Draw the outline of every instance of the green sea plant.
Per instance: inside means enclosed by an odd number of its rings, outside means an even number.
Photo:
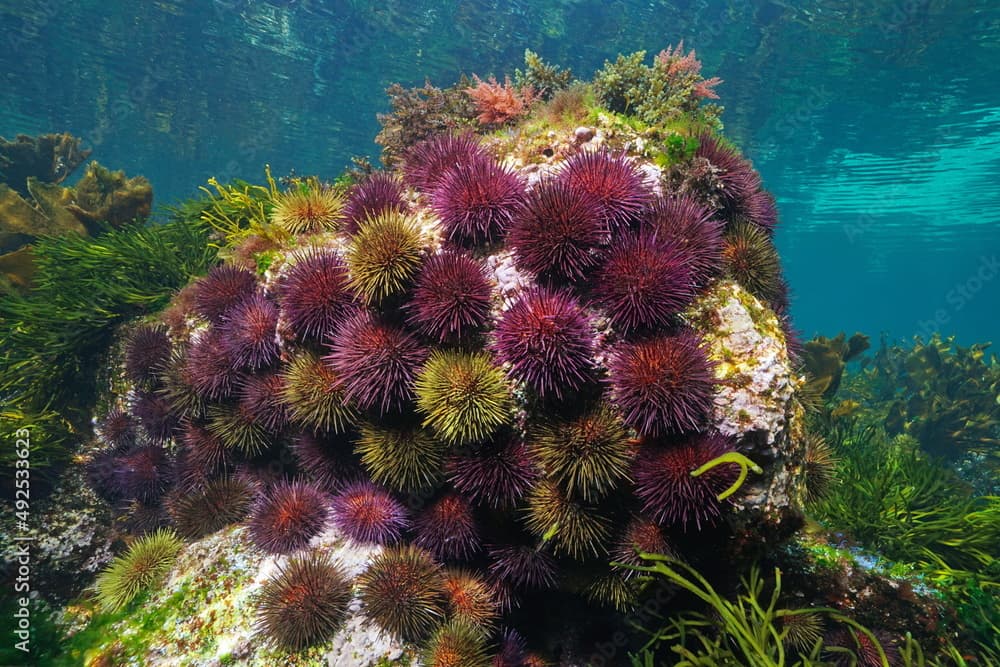
[[[200,188],[208,197],[208,201],[201,211],[201,220],[217,233],[223,241],[224,246],[232,247],[251,235],[257,235],[277,241],[287,239],[288,231],[280,224],[272,224],[270,218],[271,213],[280,194],[277,184],[270,171],[270,166],[265,166],[267,186],[256,185],[240,180],[236,180],[228,184],[219,183],[214,177],[208,180],[208,185]]]
[[[163,579],[173,565],[183,543],[172,530],[158,530],[135,541],[124,555],[118,557],[100,574],[95,583],[98,599],[103,609],[108,612],[114,612],[123,608],[138,595],[156,585]]]
[[[698,477],[720,465],[735,464],[740,468],[737,478],[733,481],[732,485],[717,495],[717,499],[721,502],[738,491],[746,479],[750,470],[758,474],[763,474],[763,469],[743,454],[736,452],[727,452],[708,461],[690,472],[691,477]]]
[[[803,651],[787,650],[786,646],[791,642],[797,617],[808,618],[811,624],[816,615],[822,615],[865,636],[876,649],[882,665],[890,667],[885,651],[873,633],[836,610],[829,608],[812,608],[794,609],[781,606],[781,569],[775,568],[773,582],[766,582],[756,566],[742,580],[742,588],[734,601],[724,597],[691,565],[669,556],[650,554],[641,554],[648,564],[628,567],[638,572],[662,578],[690,594],[707,607],[707,612],[688,612],[669,618],[665,626],[648,632],[651,636],[645,647],[632,660],[633,667],[647,667],[654,664],[657,649],[667,648],[674,656],[674,667],[716,667],[752,665],[756,667],[809,667],[822,665],[821,649],[849,655],[850,650],[824,646],[819,636]],[[769,588],[771,593],[767,598],[765,591]],[[802,640],[801,633],[795,639]]]
[[[525,70],[516,69],[513,83],[520,89],[531,87],[541,99],[546,101],[550,99],[558,92],[569,87],[572,81],[572,71],[547,63],[536,53],[529,49],[525,49],[524,59],[525,63]]]
[[[649,125],[669,123],[688,113],[700,121],[715,124],[721,111],[715,104],[702,105],[703,99],[718,99],[713,87],[722,82],[717,78],[704,79],[701,75],[701,64],[693,50],[685,54],[682,40],[676,47],[668,47],[656,56],[651,66],[645,65],[646,51],[638,51],[627,56],[619,54],[615,62],[605,62],[604,68],[595,74],[594,84],[599,100],[611,111],[635,116]]]
[[[71,432],[85,432],[95,397],[95,379],[117,327],[130,318],[162,310],[174,291],[185,285],[192,276],[205,273],[215,260],[215,253],[208,245],[207,229],[196,220],[177,218],[156,226],[136,224],[108,230],[95,237],[75,235],[41,238],[32,249],[37,269],[32,290],[26,294],[7,293],[0,296],[0,394],[9,408],[30,417],[52,437],[45,445],[54,448],[68,444]]]
[[[397,167],[409,148],[433,135],[474,126],[476,113],[473,101],[464,91],[469,88],[470,80],[464,76],[453,86],[443,89],[434,86],[428,81],[421,87],[406,88],[395,82],[386,91],[393,111],[386,114],[378,114],[377,119],[382,128],[374,140],[383,147],[381,161],[388,167]]]
[[[890,559],[914,563],[925,569],[932,579],[954,576],[962,572],[984,572],[1000,554],[1000,497],[977,497],[955,474],[926,456],[912,438],[900,436],[890,439],[880,427],[855,422],[851,427],[844,426],[828,435],[835,453],[841,460],[836,472],[841,483],[809,507],[814,515],[832,528],[846,531],[859,542],[886,555]]]
[[[0,137],[0,183],[5,183],[25,196],[29,194],[26,188],[28,178],[34,178],[42,182],[57,184],[62,182],[81,164],[88,158],[92,151],[81,147],[81,139],[67,133],[55,134],[51,133],[33,137],[19,133],[12,142]]]
[[[957,345],[953,338],[943,338],[936,333],[926,341],[918,338],[910,347],[889,344],[884,340],[873,361],[863,372],[865,381],[879,390],[879,396],[888,406],[886,423],[889,434],[905,433],[916,439],[924,450],[935,456],[953,460],[969,454],[978,455],[995,473],[1000,470],[1000,410],[996,399],[1000,394],[1000,363],[995,355],[987,354],[988,344],[980,344],[964,347]]]

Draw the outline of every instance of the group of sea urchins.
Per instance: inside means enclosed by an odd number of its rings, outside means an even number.
[[[694,157],[663,175],[642,160],[604,148],[581,150],[533,182],[489,153],[472,134],[439,134],[411,148],[399,175],[375,171],[340,197],[325,186],[292,190],[279,198],[270,219],[295,235],[267,272],[233,262],[218,266],[174,299],[185,317],[138,326],[127,343],[123,369],[133,388],[98,425],[107,449],[90,464],[90,481],[99,494],[125,508],[132,530],[145,533],[167,524],[189,540],[241,521],[254,547],[268,554],[293,554],[259,595],[258,629],[275,644],[294,650],[325,641],[342,625],[353,586],[334,561],[308,545],[331,524],[349,541],[384,546],[356,581],[364,615],[390,633],[424,645],[426,665],[535,664],[510,616],[526,597],[556,590],[623,611],[636,603],[633,573],[609,562],[640,563],[638,552],[684,553],[684,533],[714,524],[724,507],[717,497],[737,476],[728,464],[694,478],[688,473],[734,448],[736,443],[710,429],[715,371],[697,334],[678,316],[716,278],[728,275],[784,317],[786,293],[771,235],[776,219],[775,203],[748,162],[714,136],[702,135]]]

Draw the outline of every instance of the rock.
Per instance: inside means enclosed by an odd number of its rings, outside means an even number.
[[[585,143],[594,138],[595,132],[593,128],[583,126],[575,128],[574,134],[575,138],[578,143]]]
[[[784,334],[777,315],[734,281],[722,280],[696,300],[685,316],[701,332],[711,359],[716,362],[716,377],[720,381],[714,401],[713,425],[720,432],[738,439],[740,451],[763,468],[763,474],[751,473],[737,495],[736,510],[726,514],[727,519],[739,532],[756,531],[762,540],[771,532],[783,535],[788,528],[778,525],[787,519],[800,516],[803,479],[800,470],[804,447],[800,435],[803,428],[804,411],[794,395],[803,380],[796,373],[787,351]]]

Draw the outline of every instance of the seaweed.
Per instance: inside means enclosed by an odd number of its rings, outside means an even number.
[[[477,113],[473,99],[465,91],[470,88],[471,82],[463,75],[456,85],[443,89],[433,86],[428,79],[422,87],[405,88],[396,82],[386,89],[392,109],[390,113],[376,115],[382,128],[374,140],[383,147],[381,161],[387,168],[396,166],[410,147],[435,134],[474,127]]]
[[[571,70],[547,63],[536,53],[526,48],[524,57],[525,61],[525,70],[516,69],[514,79],[515,87],[519,89],[532,88],[541,100],[546,101],[559,91],[569,87],[573,79]]]
[[[633,570],[662,578],[690,594],[708,608],[706,612],[690,611],[670,617],[661,629],[646,632],[652,636],[639,654],[632,656],[632,667],[651,667],[659,651],[666,647],[680,659],[673,663],[676,667],[712,667],[746,665],[758,667],[782,667],[786,665],[806,667],[828,663],[821,662],[821,653],[852,654],[848,648],[828,646],[819,637],[800,652],[788,645],[795,617],[824,616],[868,638],[875,648],[884,665],[889,665],[885,650],[873,632],[834,609],[814,607],[797,609],[781,607],[781,569],[775,568],[772,582],[765,582],[757,566],[752,567],[747,575],[741,579],[742,587],[735,600],[728,599],[718,592],[699,571],[690,565],[670,556],[651,554],[640,554],[650,564],[642,566],[625,566]],[[771,596],[764,597],[769,587]]]
[[[33,249],[36,265],[35,286],[28,294],[12,293],[0,295],[0,390],[12,419],[26,419],[47,434],[44,440],[53,453],[68,443],[72,434],[86,432],[96,394],[95,379],[103,357],[111,343],[116,327],[130,318],[162,310],[173,293],[187,283],[191,276],[205,273],[215,260],[215,251],[208,247],[208,231],[200,221],[178,217],[164,224],[152,225],[132,224],[91,237],[74,234],[39,238]],[[12,449],[5,448],[1,464],[12,465]]]

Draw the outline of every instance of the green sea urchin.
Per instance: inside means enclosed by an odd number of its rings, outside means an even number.
[[[425,244],[418,221],[410,215],[392,210],[385,210],[375,216],[361,221],[356,232],[351,238],[346,258],[350,272],[349,285],[367,304],[377,304],[387,297],[401,293],[410,282],[421,264]]]
[[[303,351],[293,358],[283,375],[282,399],[288,407],[288,412],[292,421],[317,433],[333,432],[338,433],[344,432],[348,426],[356,420],[357,416],[355,409],[346,403],[340,387],[339,378],[315,353]]]
[[[117,558],[99,575],[95,583],[98,599],[104,611],[113,612],[124,607],[136,597],[139,593],[152,587],[164,577],[172,566],[183,544],[174,532],[169,530],[159,530],[134,541],[124,555]]]
[[[360,425],[358,437],[355,443],[355,450],[372,479],[399,492],[417,492],[431,489],[439,483],[442,477],[446,445],[425,428],[401,426],[397,427],[379,426],[369,423]]]
[[[605,403],[581,415],[567,420],[550,419],[542,421],[529,432],[528,440],[532,454],[548,475],[566,489],[566,495],[594,501],[604,496],[629,477],[629,468],[632,458],[631,434],[615,410]]]
[[[407,640],[418,640],[427,636],[445,616],[445,601],[443,593],[444,576],[441,568],[426,551],[410,545],[387,548],[374,558],[358,579],[358,583],[365,613],[382,628]]]
[[[439,627],[425,645],[422,654],[422,664],[428,667],[488,667],[492,664],[487,649],[487,643],[482,630],[467,621],[453,620]]]
[[[343,573],[328,557],[312,553],[304,556],[291,558],[262,588],[258,604],[258,616],[255,629],[266,636],[270,642],[285,649],[297,651],[331,638],[344,622],[352,595],[350,580]]]
[[[441,438],[450,444],[466,444],[483,440],[496,431],[500,426],[510,422],[513,404],[503,372],[495,366],[489,354],[439,350],[433,353],[416,377],[417,410],[425,416],[423,426],[428,426]]]
[[[544,480],[537,483],[529,495],[525,524],[532,533],[543,540],[551,540],[557,554],[565,554],[578,560],[588,556],[597,556],[607,551],[607,543],[611,533],[611,522],[595,507],[569,498],[554,481]]]

